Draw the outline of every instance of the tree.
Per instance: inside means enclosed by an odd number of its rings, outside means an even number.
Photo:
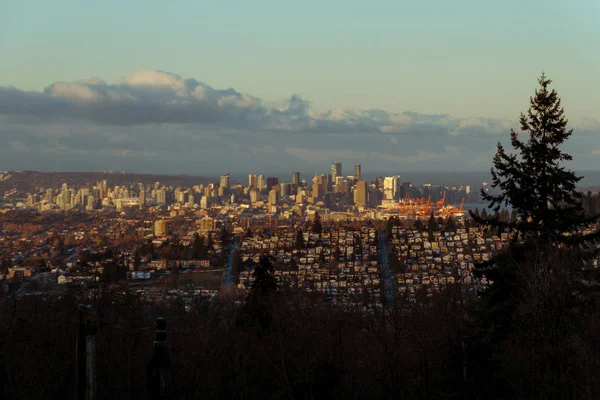
[[[445,228],[447,232],[454,233],[456,230],[456,224],[452,216],[449,216],[446,221],[445,224]]]
[[[492,170],[492,188],[499,189],[498,195],[481,190],[482,197],[496,213],[503,206],[510,205],[520,218],[518,221],[506,223],[497,218],[491,218],[487,221],[482,221],[483,213],[479,220],[489,225],[500,226],[512,229],[522,240],[532,240],[541,245],[572,243],[576,240],[580,243],[582,238],[578,232],[596,219],[586,217],[581,201],[583,195],[576,190],[577,183],[582,179],[563,165],[565,161],[569,161],[573,158],[560,150],[560,146],[574,131],[566,129],[567,124],[560,98],[555,90],[548,90],[551,82],[543,73],[538,80],[540,86],[530,100],[530,107],[527,114],[521,114],[520,119],[521,130],[528,133],[528,141],[521,140],[519,133],[511,129],[511,144],[517,153],[508,153],[502,144],[498,143]],[[568,234],[575,234],[576,238],[565,236]]]
[[[303,249],[305,246],[304,238],[302,229],[299,228],[296,233],[295,242],[295,248],[298,249]]]
[[[431,233],[434,231],[438,230],[438,225],[433,213],[432,213],[428,221],[427,230]]]
[[[318,212],[315,212],[315,213],[311,229],[312,229],[312,233],[318,233],[318,234],[322,233],[323,227],[322,228],[321,218]]]
[[[254,280],[243,312],[242,317],[249,317],[250,319],[245,318],[240,322],[245,326],[257,324],[262,333],[270,327],[272,318],[271,307],[272,298],[278,292],[278,285],[273,273],[275,269],[272,263],[272,257],[265,255],[260,258],[259,263],[255,265],[253,276]]]
[[[548,89],[551,82],[543,73],[538,81],[540,86],[530,100],[529,110],[520,116],[520,126],[527,140],[523,140],[520,134],[511,129],[510,137],[515,153],[509,153],[499,142],[491,171],[493,191],[481,190],[481,196],[496,213],[504,206],[511,205],[514,217],[507,221],[503,220],[500,215],[489,217],[483,211],[480,216],[470,213],[475,220],[485,226],[486,235],[492,235],[492,229],[513,232],[511,243],[488,261],[476,265],[475,274],[480,277],[485,276],[491,283],[483,292],[485,312],[481,314],[480,327],[488,335],[475,346],[475,364],[487,363],[491,381],[488,386],[496,394],[507,382],[493,382],[500,367],[497,361],[507,338],[514,329],[521,329],[515,319],[518,309],[532,301],[525,293],[525,288],[532,283],[554,290],[553,286],[538,278],[549,273],[557,275],[562,271],[551,272],[555,265],[552,260],[562,253],[574,248],[580,248],[588,241],[596,238],[596,234],[583,235],[582,230],[596,219],[586,217],[581,202],[581,195],[576,189],[577,182],[581,179],[563,165],[565,161],[569,161],[573,158],[560,150],[560,146],[571,136],[572,130],[566,130],[567,122],[557,91]],[[574,271],[581,271],[583,264],[582,259],[573,259]],[[485,377],[474,376],[475,380],[484,381]],[[500,396],[509,398],[514,396],[501,394]],[[556,335],[550,340],[557,340],[560,336]],[[569,293],[578,292],[574,288]],[[571,301],[578,297],[573,295]]]
[[[254,237],[253,236],[252,231],[249,227],[246,231],[245,237],[250,238]]]

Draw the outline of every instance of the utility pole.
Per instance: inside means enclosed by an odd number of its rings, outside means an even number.
[[[156,330],[153,353],[150,360],[147,365],[147,387],[150,399],[154,400],[165,399],[169,398],[169,380],[170,356],[168,346],[166,339],[166,321],[163,317],[156,318]]]
[[[76,343],[76,374],[75,378],[76,386],[76,398],[79,400],[96,400],[96,335],[98,328],[97,316],[95,310],[89,305],[80,304],[78,307],[78,335]]]

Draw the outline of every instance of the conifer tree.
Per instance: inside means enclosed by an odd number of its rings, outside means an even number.
[[[532,239],[539,244],[560,244],[568,242],[573,243],[582,238],[578,232],[594,220],[586,217],[581,202],[582,194],[576,190],[577,183],[582,179],[564,166],[564,162],[572,160],[571,156],[561,151],[559,147],[574,131],[566,129],[567,123],[559,96],[554,89],[550,90],[549,86],[552,81],[542,74],[538,81],[539,87],[530,99],[530,107],[526,114],[521,114],[520,121],[521,130],[526,134],[526,140],[521,139],[521,135],[514,130],[510,130],[511,144],[517,153],[508,153],[502,144],[498,143],[492,170],[492,188],[498,189],[499,193],[487,192],[482,189],[481,195],[497,213],[501,207],[509,205],[520,218],[518,221],[505,222],[497,218],[491,218],[487,221],[474,217],[480,222],[495,226],[509,228],[516,233],[518,238],[524,240]]]
[[[315,213],[312,225],[312,233],[318,233],[318,234],[322,233],[323,228],[322,227],[321,218],[318,212],[315,212]]]

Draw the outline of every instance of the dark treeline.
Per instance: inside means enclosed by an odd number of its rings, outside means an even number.
[[[147,305],[124,286],[104,286],[97,295],[95,305],[100,325],[97,337],[97,386],[99,399],[147,399],[145,364],[150,360],[154,330],[154,318],[165,315],[172,362],[170,371],[172,399],[223,398],[246,399],[273,398],[472,399],[481,398],[564,399],[595,399],[600,389],[599,354],[600,309],[595,301],[572,301],[573,282],[567,274],[558,275],[547,272],[523,277],[528,282],[520,288],[520,298],[525,299],[514,311],[510,325],[511,336],[496,343],[495,351],[487,351],[493,332],[478,316],[486,311],[479,300],[465,293],[461,285],[451,286],[433,298],[421,297],[415,304],[399,298],[385,306],[385,311],[365,315],[362,311],[334,306],[322,296],[287,289],[265,290],[236,306],[233,299],[215,302],[199,301],[186,311],[181,303]],[[72,397],[77,323],[76,305],[87,300],[85,292],[71,291],[59,298],[26,297],[18,300],[6,298],[0,302],[2,377],[5,399],[63,399]],[[567,257],[552,257],[552,265],[567,272],[573,261]],[[527,271],[541,259],[522,266]]]

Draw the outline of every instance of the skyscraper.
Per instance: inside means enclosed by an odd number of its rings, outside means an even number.
[[[278,177],[274,177],[272,176],[267,178],[267,190],[269,190],[270,191],[273,187],[278,185]]]
[[[300,181],[300,172],[293,172],[292,175],[292,185],[299,185]]]
[[[249,187],[253,188],[257,186],[257,178],[256,174],[249,174],[249,178],[248,185]]]
[[[354,167],[354,176],[355,180],[361,181],[361,166],[360,164],[356,164]]]
[[[354,203],[358,206],[365,206],[367,202],[367,188],[366,181],[361,180],[357,182],[354,193]]]
[[[229,173],[226,173],[226,174],[220,177],[220,187],[222,187],[225,194],[229,190],[230,184],[230,177]]]
[[[341,176],[342,176],[342,163],[332,163],[331,169],[331,173],[332,181],[334,182],[336,181],[336,177]]]

